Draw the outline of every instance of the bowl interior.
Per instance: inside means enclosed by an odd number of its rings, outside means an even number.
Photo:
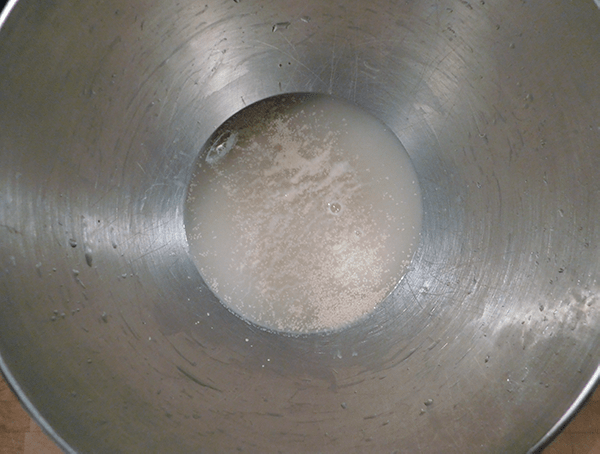
[[[600,360],[599,308],[600,114],[597,63],[600,59],[599,11],[591,1],[561,2],[380,1],[341,3],[318,0],[294,1],[163,2],[157,1],[38,2],[18,1],[0,29],[0,352],[2,369],[31,412],[68,452],[342,452],[523,452],[545,443],[596,382]],[[203,281],[189,255],[183,219],[184,198],[200,148],[220,124],[246,105],[277,94],[295,92],[328,93],[356,104],[388,125],[408,151],[421,185],[423,208],[422,240],[406,278],[369,318],[340,332],[293,337],[267,332],[243,321],[224,308]]]

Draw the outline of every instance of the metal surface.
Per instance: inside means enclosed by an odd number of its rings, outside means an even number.
[[[520,453],[540,446],[595,384],[600,358],[600,83],[600,12],[593,1],[287,1],[24,1],[16,4],[0,31],[0,347],[3,370],[30,409],[67,451],[84,453],[211,452],[327,452]],[[390,125],[410,153],[423,191],[424,219],[422,241],[411,269],[392,296],[369,319],[340,333],[292,338],[260,331],[230,314],[207,289],[189,257],[182,219],[183,198],[197,152],[220,123],[247,104],[280,92],[327,92],[354,102]]]

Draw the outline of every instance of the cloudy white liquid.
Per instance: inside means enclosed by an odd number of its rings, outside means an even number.
[[[305,333],[339,329],[367,315],[392,291],[404,274],[418,244],[421,221],[421,199],[417,179],[408,155],[397,138],[379,121],[354,105],[322,95],[297,95],[270,99],[243,110],[217,130],[201,154],[189,188],[186,204],[185,221],[190,253],[206,283],[227,307],[244,318],[265,328],[294,333]]]

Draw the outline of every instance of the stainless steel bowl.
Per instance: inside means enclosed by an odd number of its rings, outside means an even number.
[[[600,356],[600,12],[592,0],[502,1],[448,0],[432,1],[214,0],[48,1],[19,0],[3,12],[0,45],[0,347],[2,370],[31,413],[67,452],[95,453],[298,452],[516,453],[539,449],[557,432],[598,381]],[[356,103],[390,126],[410,153],[424,194],[423,239],[408,275],[370,318],[339,333],[288,337],[257,329],[229,313],[206,287],[188,254],[182,214],[184,197],[195,158],[207,138],[224,120],[250,103],[285,91],[330,93]]]

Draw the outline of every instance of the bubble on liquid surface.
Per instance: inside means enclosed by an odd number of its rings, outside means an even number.
[[[229,131],[226,131],[219,136],[215,141],[208,151],[205,159],[208,164],[215,164],[227,155],[228,152],[234,147],[237,142],[237,133]]]
[[[342,208],[341,204],[337,203],[338,202],[335,202],[328,204],[329,209],[332,214],[338,214],[341,212]]]
[[[369,314],[392,291],[404,274],[418,243],[421,221],[421,200],[417,179],[408,155],[395,135],[381,122],[352,104],[324,95],[281,95],[259,102],[241,111],[222,125],[203,147],[188,190],[185,211],[185,222],[190,254],[206,283],[227,308],[247,320],[267,329],[295,333],[319,332],[343,328]]]

